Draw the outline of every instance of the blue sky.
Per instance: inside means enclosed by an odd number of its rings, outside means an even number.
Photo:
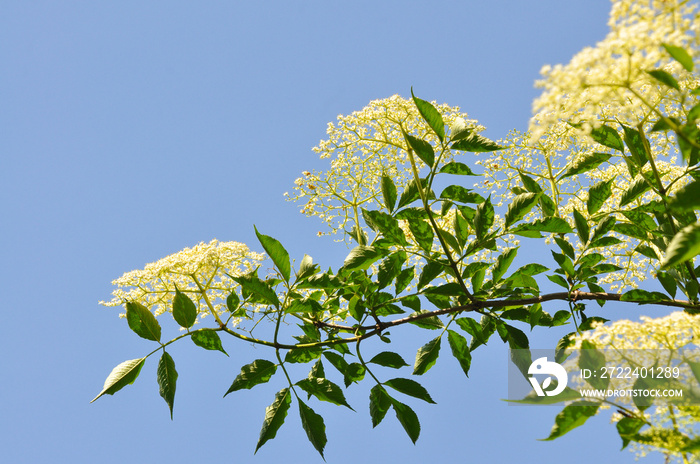
[[[282,196],[302,170],[324,166],[310,150],[325,135],[326,122],[363,107],[371,100],[414,91],[422,98],[456,105],[488,127],[486,135],[497,140],[513,128],[526,129],[539,69],[543,64],[565,62],[577,51],[605,37],[609,1],[472,1],[138,2],[4,2],[0,7],[0,148],[0,196],[4,218],[0,233],[3,329],[0,393],[0,449],[6,463],[54,462],[321,462],[301,429],[295,408],[276,437],[253,456],[265,409],[281,386],[278,382],[221,398],[242,365],[272,353],[225,340],[230,358],[183,343],[170,350],[180,373],[173,422],[154,381],[157,359],[150,358],[135,384],[89,405],[113,366],[151,351],[152,345],[131,332],[117,309],[100,307],[96,302],[110,298],[112,279],[181,249],[211,239],[243,241],[259,251],[252,226],[279,239],[298,261],[306,252],[324,266],[338,267],[348,249],[317,233],[321,222],[302,217]],[[471,376],[468,380],[447,355],[421,380],[438,404],[425,406],[409,400],[421,419],[422,435],[414,447],[391,413],[374,431],[367,411],[369,385],[352,385],[347,398],[358,413],[316,402],[311,405],[325,417],[329,442],[325,453],[328,463],[355,463],[358,459],[391,462],[505,462],[534,459],[542,463],[607,461],[632,462],[605,414],[553,443],[536,441],[548,435],[557,409],[509,406],[500,400],[507,392],[507,351],[497,339],[476,351]],[[430,336],[407,328],[395,346],[408,360]],[[637,309],[609,306],[600,314],[611,318],[636,317]],[[535,336],[531,345],[546,348],[568,329]]]

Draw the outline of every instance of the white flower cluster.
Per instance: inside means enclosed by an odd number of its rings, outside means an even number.
[[[312,149],[323,159],[330,159],[330,169],[324,172],[306,171],[295,182],[295,193],[286,195],[287,199],[302,204],[301,212],[308,216],[317,216],[325,222],[332,234],[349,230],[359,224],[360,208],[386,210],[382,198],[380,179],[383,174],[392,179],[400,195],[412,178],[403,132],[431,143],[436,150],[436,157],[440,151],[440,142],[419,113],[413,101],[395,95],[388,98],[371,101],[368,106],[349,115],[339,115],[336,124],[329,123],[327,130],[328,138]],[[484,129],[457,108],[433,103],[446,124],[451,127],[458,119],[477,133]],[[447,149],[443,154],[442,163],[450,162],[452,154]]]
[[[156,316],[168,311],[172,311],[172,302],[176,289],[190,297],[198,307],[200,318],[205,317],[209,310],[203,297],[203,290],[217,313],[221,313],[226,310],[226,299],[232,290],[239,285],[228,276],[238,276],[254,270],[264,258],[262,254],[251,251],[246,245],[238,242],[221,242],[213,240],[208,243],[201,243],[191,248],[187,248],[145,266],[144,270],[136,270],[126,273],[111,283],[118,287],[112,293],[113,297],[111,301],[101,301],[100,304],[113,307],[124,304],[128,301],[136,301],[150,309]]]

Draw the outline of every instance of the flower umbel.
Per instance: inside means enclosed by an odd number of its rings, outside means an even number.
[[[156,316],[172,309],[172,302],[176,289],[188,295],[198,307],[200,317],[204,317],[210,310],[203,296],[204,292],[218,314],[224,311],[227,297],[238,285],[231,278],[253,271],[265,257],[261,254],[251,251],[246,245],[238,242],[220,242],[215,239],[208,243],[201,242],[192,248],[187,248],[145,266],[144,270],[135,270],[127,273],[112,282],[118,288],[112,292],[113,298],[109,302],[101,301],[100,304],[113,307],[132,301],[139,302],[154,312]]]

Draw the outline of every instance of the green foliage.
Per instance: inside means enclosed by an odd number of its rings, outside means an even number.
[[[166,347],[187,336],[200,348],[224,352],[222,335],[261,346],[275,362],[260,358],[243,366],[224,396],[266,383],[282,383],[273,403],[267,407],[255,451],[275,436],[287,417],[293,397],[298,403],[299,420],[312,446],[323,457],[327,441],[324,418],[303,401],[320,401],[351,409],[343,389],[369,383],[369,415],[375,428],[391,409],[413,444],[419,438],[421,427],[415,411],[391,395],[434,403],[428,391],[418,382],[401,374],[410,366],[396,348],[379,349],[362,341],[374,338],[391,345],[393,331],[407,324],[434,337],[417,349],[411,373],[424,376],[437,362],[444,334],[458,368],[468,377],[476,349],[488,343],[508,343],[515,366],[527,377],[532,359],[527,331],[567,325],[576,329],[557,343],[555,361],[563,361],[576,333],[581,334],[608,320],[593,315],[589,301],[681,306],[689,312],[700,312],[698,277],[694,259],[700,253],[699,184],[700,138],[695,122],[700,116],[697,102],[681,117],[654,116],[657,122],[636,124],[620,117],[616,126],[594,124],[588,133],[570,135],[584,148],[556,167],[549,166],[545,174],[510,165],[504,168],[511,184],[506,203],[490,188],[472,189],[462,176],[475,176],[478,164],[453,160],[459,152],[490,153],[505,147],[480,135],[479,131],[411,92],[418,130],[399,117],[391,120],[401,137],[390,149],[405,151],[412,165],[410,178],[394,176],[393,167],[382,166],[370,196],[355,201],[346,211],[348,224],[342,227],[356,243],[341,265],[324,270],[305,254],[294,273],[289,253],[278,240],[253,229],[272,265],[216,269],[228,278],[224,284],[192,279],[196,287],[169,287],[171,316],[184,332],[163,343],[162,330],[148,299],[124,300],[128,325],[140,337],[158,344],[151,354],[164,349],[157,367],[157,384],[172,416],[178,373]],[[556,439],[582,424],[599,410],[600,402],[584,400],[570,387],[557,397],[529,396],[519,402],[533,404],[571,402],[558,414],[548,440]],[[666,293],[639,288],[613,293],[606,290],[608,274],[630,270],[614,258],[613,247],[622,248],[630,262],[643,257]],[[651,134],[675,135],[685,163],[682,175],[667,166],[660,170],[658,155],[650,147]],[[148,356],[117,365],[94,400],[135,382]],[[615,424],[623,443],[653,443],[645,418],[627,414]],[[666,92],[690,100],[698,95],[666,70],[650,69],[643,74]],[[578,368],[598,371],[605,363],[605,355],[590,342],[583,341]],[[519,246],[540,243],[542,261],[515,264],[519,248],[512,236],[528,239]],[[694,68],[689,53],[678,46],[663,44],[668,55],[690,73]],[[580,186],[568,205],[559,186],[569,182]],[[607,174],[610,167],[623,162],[625,180]],[[697,442],[686,436],[679,438],[687,450],[698,448]],[[609,379],[595,378],[588,383],[605,390]],[[638,412],[651,406],[647,401],[636,400]],[[298,368],[310,373],[303,379],[293,377]],[[698,379],[700,363],[688,363]],[[582,129],[583,123],[567,121],[567,127]],[[246,331],[241,320],[261,329]],[[340,374],[344,382],[335,384],[329,377]],[[202,319],[199,313],[209,313],[213,318]],[[192,331],[195,321],[204,325]],[[544,310],[550,303],[556,312]]]

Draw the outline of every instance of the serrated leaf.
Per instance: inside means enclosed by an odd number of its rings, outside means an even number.
[[[670,273],[662,271],[658,271],[656,275],[657,278],[660,282],[664,288],[672,298],[676,298],[675,297],[677,290],[677,285],[675,280]]]
[[[412,89],[411,90],[412,98],[419,112],[438,137],[440,141],[443,141],[445,136],[444,123],[442,117],[435,107],[430,103],[415,96]]]
[[[685,227],[675,235],[667,247],[666,254],[661,264],[661,269],[668,269],[691,259],[700,252],[700,223],[696,223]]]
[[[440,319],[434,316],[411,321],[410,323],[419,327],[426,329],[434,330],[444,328],[444,325]],[[413,317],[422,314],[429,314],[433,312],[426,310],[420,310],[411,314],[409,317]]]
[[[510,248],[498,256],[497,260],[492,269],[492,280],[494,283],[499,281],[508,269],[513,261],[517,254],[518,248]]]
[[[569,164],[567,169],[559,178],[559,180],[572,176],[587,172],[596,168],[601,164],[608,161],[612,156],[609,154],[595,152],[584,156],[578,157]]]
[[[314,447],[325,461],[323,453],[327,440],[323,418],[314,411],[302,401],[298,398],[299,408],[299,412],[303,428],[306,433],[309,440]]]
[[[555,424],[551,431],[550,435],[545,440],[552,440],[564,435],[571,430],[584,424],[588,418],[596,414],[600,403],[585,401],[579,401],[566,406],[555,418]]]
[[[515,228],[510,230],[511,233],[519,235],[525,235],[531,232],[547,232],[551,233],[564,234],[574,232],[571,227],[564,219],[556,217],[548,217],[541,219],[537,219],[530,223],[520,224]],[[538,233],[535,237],[541,237]]]
[[[381,187],[384,203],[387,208],[392,213],[396,204],[397,196],[397,189],[392,179],[388,176],[384,174],[381,178]]]
[[[381,385],[375,385],[370,392],[370,402],[369,409],[373,427],[375,427],[382,421],[391,405],[391,397],[386,392]]]
[[[600,126],[600,127],[592,129],[591,136],[595,141],[605,146],[619,151],[624,153],[624,145],[622,139],[616,130],[611,127],[604,125]]]
[[[466,338],[458,333],[448,329],[448,341],[453,355],[457,360],[466,376],[468,377],[468,373],[471,365],[471,357]]]
[[[191,328],[195,321],[197,316],[197,309],[193,301],[186,295],[180,292],[176,286],[176,293],[173,299],[172,306],[172,315],[176,322],[183,328]]]
[[[423,140],[413,136],[404,132],[404,136],[407,142],[410,147],[416,154],[428,167],[432,167],[434,163],[434,150],[431,144]]]
[[[528,192],[516,196],[509,205],[505,217],[505,227],[507,228],[512,224],[523,218],[535,205],[539,200],[539,194]]]
[[[587,202],[587,210],[589,215],[592,215],[599,211],[605,202],[610,196],[612,192],[612,186],[614,179],[600,182],[589,189],[589,196]]]
[[[636,166],[640,168],[645,165],[648,161],[642,133],[638,130],[627,126],[623,124],[621,124],[624,134],[624,140],[632,156],[632,158]]]
[[[234,313],[238,308],[240,303],[240,299],[235,291],[231,291],[231,292],[227,297],[226,302],[227,308],[229,312]]]
[[[468,175],[473,176],[477,175],[464,163],[452,161],[444,165],[439,171],[439,173],[444,173],[458,175]]]
[[[362,364],[354,362],[354,363],[347,364],[344,374],[344,383],[347,388],[351,383],[360,381],[365,377],[366,368]]]
[[[129,327],[138,335],[143,338],[154,341],[160,341],[161,335],[161,327],[153,314],[142,304],[134,301],[130,301],[126,303],[126,316]]]
[[[626,301],[642,303],[655,303],[661,301],[667,300],[669,298],[662,293],[658,292],[652,292],[640,289],[634,289],[626,292],[620,296],[620,301]]]
[[[277,365],[269,361],[263,359],[259,359],[242,367],[239,375],[237,376],[228,390],[223,397],[234,391],[245,389],[250,389],[255,386],[269,381],[269,380],[276,371]]]
[[[244,291],[254,295],[262,301],[269,304],[279,307],[279,300],[274,290],[269,283],[261,280],[257,275],[257,271],[254,271],[248,274],[231,278],[240,285]]]
[[[587,222],[587,220],[578,210],[574,208],[573,212],[575,225],[576,226],[577,234],[581,240],[584,245],[588,242],[590,234],[590,228]]]
[[[289,281],[291,271],[289,254],[279,241],[269,236],[259,233],[256,227],[254,225],[255,232],[258,239],[268,255],[271,259],[286,281]]]
[[[488,339],[482,335],[482,328],[480,324],[475,320],[471,318],[467,317],[463,317],[455,320],[455,322],[459,325],[461,329],[465,331],[471,335],[473,340],[481,344],[485,345]]]
[[[408,221],[409,229],[421,248],[427,252],[431,252],[434,238],[434,233],[432,227],[425,221],[419,220]]]
[[[401,393],[420,399],[429,403],[435,404],[426,389],[417,382],[410,379],[402,378],[395,378],[382,383],[387,386],[388,386]]]
[[[343,264],[343,268],[349,270],[354,270],[358,269],[363,270],[367,269],[382,256],[380,251],[371,246],[358,245],[347,256]]]
[[[450,185],[443,190],[440,195],[440,199],[449,199],[457,202],[464,203],[469,203],[478,204],[484,202],[484,198],[477,193],[471,192],[470,190],[458,185]]]
[[[500,150],[504,148],[493,141],[476,133],[472,133],[453,143],[450,148],[454,149],[476,153],[481,152],[490,152]]]
[[[255,452],[269,440],[274,438],[277,432],[283,423],[287,415],[291,402],[291,396],[289,392],[289,388],[284,388],[276,394],[274,402],[266,408],[264,421],[261,430],[259,439],[256,446]]]
[[[680,87],[677,80],[669,73],[661,69],[657,69],[655,70],[651,70],[646,72],[659,82],[673,89],[680,90]]]
[[[369,362],[383,366],[392,368],[397,369],[406,366],[410,366],[405,361],[398,353],[385,351],[374,356]]]
[[[441,341],[441,337],[439,335],[438,337],[425,344],[417,351],[413,374],[416,375],[421,375],[428,371],[436,362],[439,355]]]
[[[578,363],[579,369],[587,369],[593,372],[600,372],[600,369],[605,366],[606,361],[604,353],[596,349],[596,345],[585,339],[582,343]],[[597,389],[603,390],[607,388],[610,379],[607,377],[592,376],[586,380],[592,386]]]
[[[482,239],[487,235],[488,231],[494,223],[495,215],[494,209],[491,203],[489,196],[485,201],[477,206],[476,213],[474,219],[474,227],[478,239]]]
[[[438,276],[444,271],[444,265],[436,261],[428,261],[428,263],[424,266],[417,285],[418,291],[424,287]]]
[[[408,406],[392,398],[391,403],[394,410],[399,421],[409,437],[412,441],[415,444],[420,434],[420,424],[417,416],[413,410]]]
[[[639,431],[645,424],[645,422],[639,419],[631,417],[624,417],[616,423],[616,427],[617,431],[622,440],[622,449],[624,449],[629,443],[634,435],[636,435]]]
[[[111,372],[105,381],[102,391],[93,399],[92,398],[91,403],[95,401],[102,396],[106,394],[112,395],[126,386],[134,383],[140,372],[146,359],[145,357],[125,361],[116,366]]]
[[[191,338],[194,344],[208,350],[215,350],[220,351],[228,356],[222,345],[221,340],[219,336],[214,330],[206,329],[201,329],[203,330],[198,330],[191,333]]]
[[[157,369],[157,379],[159,387],[159,395],[165,400],[169,407],[172,421],[173,415],[173,408],[178,374],[175,368],[175,364],[172,358],[165,350],[159,361]]]
[[[403,245],[407,244],[405,236],[396,219],[389,214],[379,211],[370,211],[362,208],[362,216],[366,223],[375,231],[382,234],[385,238],[393,241],[397,244]]]
[[[682,211],[697,210],[700,206],[700,181],[696,180],[680,189],[672,200],[671,205],[672,208],[677,211]]]
[[[325,378],[311,377],[300,381],[296,384],[309,394],[315,396],[318,400],[329,402],[333,404],[346,407],[352,410],[353,408],[348,404],[341,388],[329,380]]]
[[[678,62],[683,66],[686,71],[692,72],[694,67],[692,58],[684,48],[664,43],[662,45],[669,54]]]

